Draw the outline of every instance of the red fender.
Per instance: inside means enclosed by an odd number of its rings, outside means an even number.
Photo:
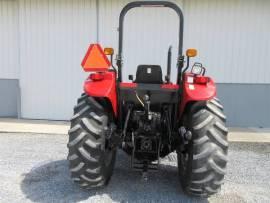
[[[186,73],[184,76],[183,85],[183,91],[182,98],[180,108],[180,117],[184,111],[185,108],[188,103],[194,101],[204,101],[209,100],[215,97],[216,95],[216,86],[213,80],[209,77],[205,78],[208,79],[208,82],[204,84],[200,84],[193,82],[195,81],[194,78],[197,77],[190,73]]]
[[[112,72],[106,71],[108,72],[104,72],[94,73],[90,74],[84,84],[84,90],[87,95],[94,97],[104,97],[108,99],[111,103],[115,116],[117,116],[117,103],[116,84],[116,76],[114,72]]]

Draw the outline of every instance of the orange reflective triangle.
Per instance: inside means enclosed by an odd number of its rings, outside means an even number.
[[[103,50],[99,44],[91,44],[89,47],[87,52],[81,64],[84,70],[87,71],[106,71],[111,65],[108,59],[104,53]]]

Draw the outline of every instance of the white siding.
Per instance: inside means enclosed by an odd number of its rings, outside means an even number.
[[[131,10],[127,13],[124,24],[123,55],[124,66],[123,67],[123,72],[124,80],[127,80],[129,74],[135,74],[138,64],[161,64],[164,76],[166,72],[167,56],[167,51],[170,45],[173,45],[173,57],[172,74],[174,79],[176,79],[176,57],[178,41],[178,16],[174,11],[168,8],[138,8]],[[118,34],[117,30],[119,22],[119,16],[121,9],[130,1],[100,0],[99,9],[99,35],[100,43],[105,46],[113,46],[117,52],[118,47]],[[181,6],[182,2],[183,1],[179,0],[174,2]]]
[[[0,0],[0,79],[17,79],[18,77],[19,67],[19,63],[18,58],[19,60],[18,33],[18,22],[17,1],[13,0]]]
[[[192,61],[201,61],[207,68],[208,74],[214,77],[217,83],[270,83],[270,48],[270,28],[269,24],[270,20],[270,1],[264,0],[257,1],[253,0],[230,0],[226,1],[220,0],[183,0],[173,1],[183,8],[185,18],[184,33],[184,50],[191,47],[197,48],[199,52],[199,56]],[[176,33],[177,19],[173,12],[165,11],[161,8],[147,9],[140,8],[127,14],[124,40],[124,70],[128,70],[128,73],[134,73],[138,64],[148,63],[161,64],[164,72],[166,67],[166,53],[169,44],[173,44],[176,52]],[[120,0],[100,0],[99,21],[99,38],[102,44],[106,46],[112,46],[117,49],[117,36],[118,18],[122,7],[130,1]],[[175,74],[175,63],[172,67]]]
[[[208,73],[214,77],[217,82],[222,83],[270,83],[270,30],[270,1],[266,0],[225,0],[185,0],[184,4],[185,22],[185,47],[194,47],[198,48],[199,54],[198,60],[204,63],[208,70]]]
[[[50,119],[68,119],[72,115],[73,107],[82,91],[82,84],[87,75],[80,67],[80,63],[90,43],[95,42],[96,36],[96,9],[95,0],[19,0],[20,17],[21,51],[20,59],[21,63],[21,75],[20,79],[22,100],[22,117],[27,118]]]

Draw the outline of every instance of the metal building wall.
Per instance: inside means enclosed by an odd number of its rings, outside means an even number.
[[[176,58],[178,39],[178,16],[174,11],[168,8],[136,8],[127,13],[124,24],[123,53],[123,72],[124,80],[128,81],[128,74],[135,74],[138,64],[160,64],[165,76],[167,63],[167,52],[170,45],[173,45],[172,78],[176,81]],[[117,53],[118,45],[118,34],[117,30],[119,22],[119,15],[122,8],[130,1],[122,0],[100,0],[98,12],[99,12],[99,41],[105,46],[110,46],[114,47]],[[177,0],[175,1],[171,1],[182,7],[182,0]]]
[[[0,3],[0,30],[1,28],[0,35],[0,79],[16,79],[18,78],[19,68],[19,61],[18,34],[19,36],[18,29],[18,20],[17,1],[13,0],[1,0]]]
[[[95,42],[96,38],[96,0],[19,0],[20,48],[20,58],[21,72],[20,77],[22,118],[46,119],[63,120],[71,117],[76,100],[82,91],[82,84],[87,75],[80,67],[80,63],[90,43]]]
[[[227,118],[227,122],[229,126],[258,127],[270,127],[270,111],[269,104],[270,98],[269,94],[270,90],[270,61],[268,60],[270,57],[270,28],[269,24],[270,20],[270,1],[264,0],[254,1],[256,0],[234,0],[222,1],[206,0],[202,1],[198,0],[184,0],[184,8],[186,21],[185,28],[185,47],[197,47],[199,51],[199,55],[198,59],[206,65],[209,75],[213,76],[218,83],[218,97],[222,100]]]
[[[268,93],[270,89],[270,62],[268,59],[270,56],[270,26],[268,26],[270,19],[270,1],[262,0],[258,1],[252,0],[247,1],[243,0],[230,0],[226,1],[208,0],[179,0],[174,2],[183,8],[185,18],[184,33],[184,50],[191,47],[197,48],[199,52],[198,57],[192,61],[201,61],[207,68],[208,74],[213,77],[218,84],[218,96],[222,99],[228,119],[228,125],[233,126],[270,126],[270,109],[268,105],[269,98]],[[166,52],[169,44],[176,45],[174,24],[176,26],[176,18],[171,12],[164,12],[161,13],[162,9],[148,10],[140,9],[136,12],[131,12],[127,14],[126,27],[125,31],[128,33],[124,38],[124,63],[127,73],[135,73],[138,63],[154,63],[163,65],[163,72],[166,62]],[[121,9],[127,1],[104,0],[100,0],[99,15],[99,36],[101,43],[107,46],[112,46],[117,48],[117,37],[118,17]],[[173,74],[175,77],[175,68]],[[254,90],[256,94],[252,93]]]
[[[185,24],[185,47],[196,47],[199,51],[199,55],[198,60],[202,61],[208,69],[208,73],[213,76],[218,83],[247,83],[251,84],[256,83],[270,83],[270,60],[267,59],[270,57],[270,28],[269,24],[270,20],[270,1],[264,0],[228,0],[224,1],[210,0],[184,0]]]
[[[217,84],[218,96],[221,101],[222,101],[224,108],[225,113],[227,117],[227,125],[232,127],[270,127],[270,110],[269,106],[270,102],[270,84],[237,84],[233,83],[229,84],[227,83],[225,84]]]
[[[97,37],[103,46],[111,46],[117,49],[118,34],[117,30],[119,13],[123,6],[131,0],[121,0],[0,0],[1,27],[0,38],[0,79],[20,78],[21,98],[21,110],[23,118],[54,119],[69,119],[72,113],[72,108],[82,89],[82,82],[87,75],[80,68],[80,63],[89,43],[95,42]],[[245,101],[236,103],[230,96],[236,95],[240,98],[246,98],[249,93],[248,89],[256,90],[262,86],[251,87],[257,83],[263,84],[265,90],[269,90],[270,76],[269,64],[270,50],[270,42],[269,38],[270,32],[269,20],[270,16],[270,1],[264,0],[257,1],[233,0],[224,1],[208,0],[174,0],[178,5],[182,7],[185,15],[185,23],[184,48],[195,47],[199,49],[199,56],[196,60],[203,62],[208,69],[209,75],[213,76],[219,84],[219,94],[221,98],[225,98],[225,104],[231,123],[240,125],[258,123],[255,119],[263,114],[261,118],[269,118],[263,125],[270,124],[270,117],[261,109],[269,109],[265,103],[261,103],[258,111],[252,111],[241,118],[241,109],[253,109],[254,102]],[[175,14],[169,10],[162,12],[164,8],[159,8],[147,10],[141,8],[127,14],[124,43],[124,67],[128,73],[135,73],[136,67],[139,63],[146,63],[161,64],[165,72],[167,49],[170,44],[176,45],[177,19]],[[269,101],[262,92],[256,96],[265,101]],[[9,81],[2,84],[8,85],[4,90],[8,90]],[[175,62],[172,69],[175,77]],[[174,56],[176,51],[176,46],[174,46]],[[244,90],[243,97],[240,95]]]
[[[18,103],[19,99],[18,95],[19,89],[18,81],[19,75],[19,43],[18,36],[19,38],[18,25],[18,16],[17,1],[13,0],[0,0],[0,117],[17,117],[18,113]]]
[[[264,0],[257,1],[255,0],[230,0],[226,1],[206,0],[179,0],[173,1],[183,8],[185,18],[184,33],[184,48],[194,47],[198,49],[200,55],[194,60],[201,61],[207,68],[209,74],[213,76],[218,83],[270,83],[270,60],[266,60],[270,55],[270,26],[268,26],[270,17],[270,1]],[[165,9],[159,8],[147,10],[141,8],[127,14],[126,25],[126,33],[124,41],[124,48],[125,54],[124,61],[127,67],[134,73],[138,63],[150,62],[155,63],[159,63],[165,66],[166,54],[167,48],[169,44],[176,45],[176,33],[177,19],[173,12],[161,12]],[[103,45],[117,47],[117,36],[118,18],[121,8],[129,1],[119,0],[100,0],[99,13],[99,39]]]

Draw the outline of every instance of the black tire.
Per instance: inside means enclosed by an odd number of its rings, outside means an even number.
[[[110,116],[109,108],[104,107],[93,98],[83,94],[78,100],[78,104],[74,108],[74,115],[71,119],[71,127],[68,133],[69,137],[68,150],[69,148],[68,158],[70,171],[72,180],[77,183],[83,188],[87,189],[95,187],[100,187],[108,184],[113,171],[116,153],[116,149],[109,149],[106,137],[106,130],[111,121]]]
[[[186,193],[196,196],[207,197],[216,193],[220,190],[226,170],[228,145],[227,137],[228,131],[225,125],[226,118],[223,112],[223,108],[218,99],[216,99],[204,102],[198,102],[194,103],[185,115],[185,122],[186,126],[192,133],[192,139],[184,150],[177,150],[178,160],[178,165],[180,180],[182,187]]]

